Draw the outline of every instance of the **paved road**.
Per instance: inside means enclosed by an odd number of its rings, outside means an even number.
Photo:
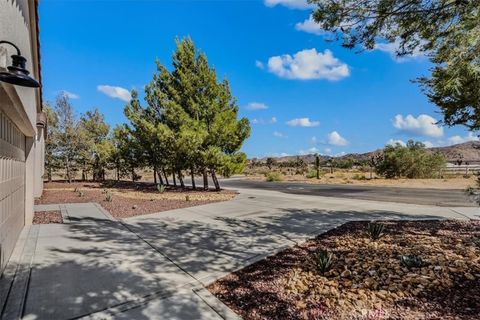
[[[281,182],[272,182],[252,181],[244,179],[226,179],[221,181],[222,187],[231,188],[245,188],[254,189],[273,190],[291,194],[311,195],[357,199],[381,201],[404,203],[427,205],[444,206],[476,206],[465,194],[462,190],[450,190],[428,189],[366,186],[340,185],[317,185],[297,183]]]

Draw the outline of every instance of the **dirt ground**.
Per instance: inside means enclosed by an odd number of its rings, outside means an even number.
[[[265,320],[272,319],[332,319],[461,319],[468,320],[479,319],[480,309],[480,222],[444,221],[384,221],[385,233],[379,240],[371,240],[367,234],[368,222],[353,222],[345,224],[298,246],[290,248],[219,280],[209,286],[209,290],[245,319]],[[332,256],[332,268],[326,271],[319,268],[318,254],[324,249]],[[414,255],[420,258],[420,264],[414,266],[402,264],[401,256]]]
[[[283,181],[288,182],[298,182],[312,184],[344,184],[364,186],[383,186],[392,187],[415,188],[451,189],[460,189],[465,190],[466,188],[476,186],[476,178],[473,174],[466,178],[462,176],[453,176],[443,179],[388,179],[377,177],[370,179],[369,173],[364,173],[348,171],[339,171],[332,174],[329,173],[324,175],[319,179],[313,178],[309,179],[304,175],[282,175]],[[249,179],[259,181],[265,181],[265,176],[258,174],[246,176]]]
[[[163,193],[160,193],[153,184],[139,182],[135,183],[129,182],[122,182],[118,183],[110,181],[106,183],[82,182],[67,183],[65,182],[57,182],[45,183],[42,197],[36,200],[35,204],[80,203],[93,202],[97,202],[108,211],[116,218],[124,218],[169,210],[189,207],[211,203],[231,200],[237,195],[235,191],[226,190],[216,191],[212,190],[206,191],[200,190],[167,188]]]
[[[54,211],[38,211],[34,213],[33,222],[33,224],[50,224],[63,223],[63,219],[60,211],[56,210],[52,210]]]

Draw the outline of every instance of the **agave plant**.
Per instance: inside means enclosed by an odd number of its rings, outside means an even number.
[[[327,251],[325,250],[321,250],[317,256],[316,259],[316,266],[319,271],[323,274],[326,272],[328,272],[331,268],[333,264],[333,255]]]
[[[423,261],[421,258],[421,257],[414,255],[403,255],[400,257],[400,261],[403,266],[409,269],[414,268],[419,268],[423,266]]]
[[[385,230],[385,226],[383,223],[379,223],[373,222],[368,224],[367,232],[369,236],[372,240],[377,240],[382,236],[383,236]]]
[[[157,184],[156,187],[158,192],[160,193],[164,193],[166,188],[163,184]]]

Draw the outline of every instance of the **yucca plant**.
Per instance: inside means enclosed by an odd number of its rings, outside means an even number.
[[[166,188],[163,184],[157,184],[156,187],[158,192],[160,193],[164,193]]]
[[[385,230],[385,226],[383,223],[379,223],[374,222],[370,223],[369,222],[367,229],[368,236],[373,240],[377,240],[382,236],[383,236]]]
[[[319,271],[323,274],[326,272],[328,272],[331,268],[333,264],[333,255],[327,251],[325,250],[321,250],[318,254],[316,258],[316,266]]]
[[[112,202],[113,200],[113,194],[109,192],[107,192],[106,195],[106,201],[108,202]]]
[[[84,192],[79,190],[78,192],[78,196],[83,198],[85,194],[84,193]]]
[[[401,265],[409,269],[414,268],[419,268],[423,266],[423,261],[421,258],[421,257],[414,255],[402,255],[400,258]]]

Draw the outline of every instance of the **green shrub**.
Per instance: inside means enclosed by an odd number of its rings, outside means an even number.
[[[423,266],[423,260],[419,257],[415,255],[402,255],[400,258],[401,265],[409,269],[414,268],[419,268]]]
[[[283,180],[283,177],[277,172],[270,172],[266,174],[266,181],[269,182],[278,182]]]
[[[364,175],[362,175],[357,173],[353,175],[352,178],[354,180],[367,180],[366,176]]]
[[[316,257],[316,261],[315,261],[317,269],[323,274],[326,272],[328,272],[331,268],[333,264],[333,255],[327,251],[322,249]]]
[[[409,140],[406,146],[402,146],[398,142],[395,146],[391,145],[387,145],[383,151],[383,156],[375,167],[378,174],[385,176],[387,178],[436,178],[440,177],[442,171],[446,165],[445,157],[441,154],[428,151],[423,143]]]
[[[311,170],[307,173],[306,177],[309,179],[312,179],[317,177],[317,173],[316,170]]]
[[[385,225],[381,223],[377,223],[374,222],[370,223],[369,222],[367,229],[367,233],[372,240],[378,240],[384,233]]]
[[[164,193],[166,189],[165,185],[161,184],[157,184],[156,187],[158,192],[160,193]]]

